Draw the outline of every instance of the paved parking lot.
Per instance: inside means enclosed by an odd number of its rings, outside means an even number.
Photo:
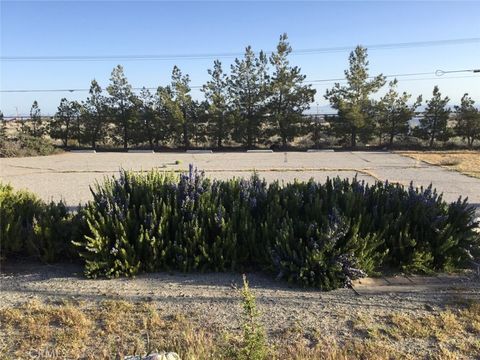
[[[141,154],[135,153],[99,153],[95,154],[73,153],[41,157],[19,158],[0,158],[0,181],[11,183],[16,188],[26,188],[36,193],[45,200],[55,200],[64,199],[69,206],[75,206],[92,198],[88,187],[96,181],[101,181],[106,176],[116,175],[120,168],[141,171],[157,168],[163,170],[174,169],[187,170],[190,163],[207,172],[207,176],[218,178],[247,177],[255,170],[268,181],[277,179],[285,181],[316,179],[323,182],[327,177],[338,176],[348,178],[355,176],[368,182],[372,182],[376,180],[397,182],[407,186],[412,180],[415,186],[427,186],[431,183],[442,193],[447,201],[454,201],[460,196],[468,196],[470,202],[480,207],[480,180],[396,154],[385,152],[319,152],[313,153],[299,152],[277,153],[223,153],[203,154],[169,153]],[[180,165],[175,165],[176,160],[180,161]]]

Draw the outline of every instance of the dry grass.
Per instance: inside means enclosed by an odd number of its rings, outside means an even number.
[[[150,302],[136,303],[123,301],[43,303],[33,299],[25,304],[0,310],[0,358],[11,359],[37,358],[42,359],[122,359],[123,355],[144,354],[156,350],[176,351],[184,359],[236,359],[235,355],[241,341],[239,333],[227,333],[222,329],[195,320],[195,314],[163,314],[156,304]],[[314,329],[305,329],[299,324],[270,335],[271,359],[408,359],[427,358],[450,359],[480,357],[480,303],[475,302],[465,306],[459,305],[446,310],[416,315],[396,312],[389,315],[375,316],[367,312],[358,314],[345,327],[349,335],[343,338]]]
[[[399,152],[399,154],[410,157],[417,160],[423,161],[429,164],[441,166],[449,169],[454,170],[473,177],[480,178],[480,151],[456,151],[418,152],[410,151],[408,152]]]

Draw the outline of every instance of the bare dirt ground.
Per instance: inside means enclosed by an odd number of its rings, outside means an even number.
[[[331,337],[341,342],[368,338],[368,332],[398,316],[408,319],[430,318],[442,315],[446,309],[455,308],[462,304],[480,301],[480,283],[476,277],[464,275],[441,275],[433,277],[405,276],[360,280],[355,283],[354,289],[348,288],[327,292],[290,287],[287,283],[274,281],[270,276],[256,273],[246,273],[262,315],[261,320],[273,340],[294,329],[301,332],[301,336],[306,337],[316,334]],[[25,302],[35,300],[49,304],[68,301],[82,307],[93,307],[107,300],[152,303],[165,318],[182,314],[202,327],[234,332],[240,331],[240,300],[241,274],[227,273],[186,274],[174,273],[157,273],[139,276],[134,279],[88,280],[81,275],[81,267],[70,264],[61,264],[53,266],[40,265],[26,262],[4,264],[0,277],[0,309],[13,308]],[[396,349],[406,354],[428,354],[431,349],[429,337],[419,338],[414,337],[390,342]]]

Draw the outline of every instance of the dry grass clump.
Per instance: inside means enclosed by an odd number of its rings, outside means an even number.
[[[0,309],[0,358],[11,359],[123,359],[124,355],[144,354],[154,351],[175,351],[184,359],[236,359],[237,350],[241,345],[241,332],[227,333],[222,329],[196,320],[195,314],[165,314],[152,302],[105,301],[101,302],[63,302],[50,304],[34,300],[18,306]],[[368,312],[362,312],[352,318],[347,324],[348,336],[341,337],[336,334],[326,334],[317,329],[306,328],[298,324],[270,334],[268,341],[268,359],[316,360],[351,359],[407,359],[430,358],[439,359],[480,358],[480,303],[474,302],[468,305],[452,307],[446,310],[427,312],[420,315],[398,312],[387,315],[374,315]]]
[[[0,322],[1,326],[0,345],[1,353],[11,358],[21,359],[34,357],[42,359],[123,359],[124,355],[144,354],[157,350],[177,351],[183,359],[210,358],[216,354],[215,339],[200,328],[196,327],[181,314],[168,317],[161,317],[157,309],[151,303],[134,303],[123,301],[107,301],[92,304],[78,303],[45,304],[38,301],[31,301],[14,308],[0,309]]]
[[[480,178],[480,151],[432,151],[421,152],[410,151],[406,152],[399,152],[399,154],[407,156],[417,160],[423,161],[430,164],[440,166],[463,173],[470,176]]]

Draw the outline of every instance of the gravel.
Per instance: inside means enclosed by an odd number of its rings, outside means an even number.
[[[239,328],[240,302],[240,289],[242,285],[242,275],[238,273],[206,273],[202,274],[160,273],[145,274],[132,279],[124,278],[105,280],[92,280],[83,277],[81,266],[69,264],[47,265],[25,262],[4,263],[0,276],[0,307],[14,306],[33,298],[48,301],[56,301],[62,299],[82,300],[95,302],[110,299],[155,302],[165,314],[185,313],[208,324],[234,330]],[[397,277],[373,279],[364,279],[355,283],[355,291],[347,288],[326,292],[294,287],[282,281],[276,281],[270,276],[259,273],[247,273],[246,275],[263,316],[263,324],[272,332],[291,327],[296,324],[334,334],[347,328],[347,324],[360,313],[378,317],[384,316],[396,311],[413,314],[424,314],[436,309],[442,309],[457,299],[480,299],[480,282],[458,276],[416,277]]]

